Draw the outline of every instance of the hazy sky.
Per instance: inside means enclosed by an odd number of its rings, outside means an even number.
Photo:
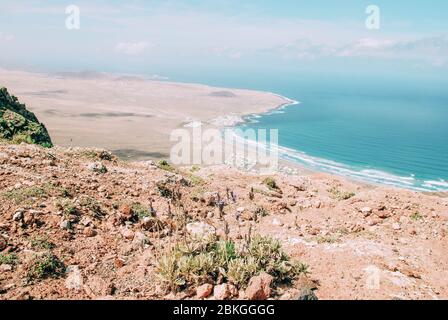
[[[189,72],[203,68],[225,69],[254,68],[340,69],[355,71],[361,69],[400,68],[418,72],[446,72],[448,68],[448,0],[409,1],[399,0],[343,0],[337,1],[309,0],[208,0],[125,1],[111,0],[70,1],[52,0],[0,0],[0,66],[58,70],[97,70],[136,73],[168,73],[175,68]],[[381,11],[380,30],[370,30],[366,28],[366,8],[370,5],[377,5]],[[70,5],[77,5],[80,10],[80,30],[67,30],[65,8]]]

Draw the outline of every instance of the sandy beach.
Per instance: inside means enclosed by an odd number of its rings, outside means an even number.
[[[132,159],[167,158],[171,147],[169,136],[172,130],[194,121],[198,121],[215,126],[229,125],[249,114],[266,112],[291,102],[274,94],[248,90],[216,88],[204,85],[148,80],[133,76],[123,76],[92,72],[48,74],[0,70],[0,85],[8,88],[11,94],[18,96],[21,102],[27,105],[47,127],[54,143],[61,146],[98,147],[112,150],[119,156]]]

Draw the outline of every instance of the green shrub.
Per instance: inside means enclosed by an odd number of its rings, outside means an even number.
[[[267,178],[262,182],[271,190],[278,190],[279,188],[276,182],[272,177],[269,177]]]
[[[1,195],[6,199],[14,201],[17,205],[24,204],[32,204],[32,198],[42,199],[48,196],[47,191],[48,191],[46,187],[36,186],[27,187],[16,189],[11,191],[5,192]]]
[[[422,220],[424,217],[418,212],[414,212],[410,217],[411,220],[416,221]]]
[[[174,167],[169,164],[166,160],[160,160],[157,165],[160,169],[170,172],[174,172],[176,171]]]
[[[141,220],[147,217],[152,217],[152,215],[146,207],[142,204],[138,202],[136,202],[132,204],[131,208],[135,216],[137,216],[139,220]]]
[[[331,198],[335,199],[340,201],[347,200],[355,196],[356,194],[352,192],[344,192],[335,187],[334,187],[327,191],[331,194]]]
[[[15,253],[11,253],[9,254],[0,254],[0,265],[4,264],[13,266],[17,264],[19,260],[17,255]]]
[[[91,197],[84,195],[85,196],[81,196],[78,201],[80,206],[85,208],[91,211],[96,214],[101,214],[102,212],[101,204],[95,199]]]
[[[38,236],[33,238],[32,238],[30,242],[33,249],[44,250],[50,250],[55,248],[55,244],[49,241],[48,237],[46,236]]]
[[[73,215],[77,214],[78,210],[76,206],[72,200],[68,199],[57,199],[55,203],[55,207],[60,210],[61,210],[64,215],[67,216]]]
[[[291,261],[288,255],[282,251],[280,242],[269,237],[255,236],[249,245],[238,248],[234,241],[220,241],[214,238],[206,240],[186,243],[177,245],[166,253],[160,256],[158,260],[158,273],[164,283],[174,290],[194,285],[200,285],[204,283],[215,283],[220,279],[233,284],[240,288],[246,287],[250,278],[262,272],[266,272],[273,276],[276,282],[290,282],[301,273],[307,273],[306,265]]]
[[[65,267],[63,263],[59,260],[57,256],[56,256],[50,252],[35,257],[28,269],[27,276],[29,280],[40,280],[48,278],[56,278],[62,275],[65,271]]]

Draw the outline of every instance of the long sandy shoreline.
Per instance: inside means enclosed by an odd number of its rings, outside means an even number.
[[[273,93],[238,89],[219,88],[198,84],[191,84],[152,80],[148,80],[133,76],[123,76],[92,72],[49,74],[4,70],[0,69],[0,85],[5,87],[32,111],[46,125],[55,144],[65,147],[73,146],[106,148],[113,151],[120,156],[134,160],[153,158],[168,158],[171,147],[169,138],[171,131],[193,122],[200,122],[217,127],[230,126],[243,121],[246,116],[265,113],[291,103],[291,101]]]

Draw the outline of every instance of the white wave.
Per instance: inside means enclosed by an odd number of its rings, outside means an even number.
[[[231,127],[241,123],[244,123],[245,121],[241,116],[233,115],[226,115],[228,116],[224,116],[218,117],[209,121],[209,123],[218,127]]]
[[[392,186],[419,191],[448,191],[448,182],[444,180],[434,181],[424,181],[416,179],[415,175],[403,176],[397,175],[383,171],[374,169],[350,166],[330,160],[311,156],[303,152],[281,146],[263,145],[262,147],[266,149],[272,148],[276,148],[279,155],[283,159],[302,164],[317,171],[322,171],[347,177],[358,180],[372,183]],[[263,115],[270,115],[284,113],[284,109],[290,106],[300,104],[299,101],[293,100],[275,93],[270,93],[289,102]],[[253,118],[260,118],[262,115],[254,114],[245,118],[247,123],[259,122]],[[236,124],[241,123],[236,121]]]
[[[430,189],[434,191],[448,191],[448,182],[444,180],[440,180],[436,181],[432,180],[427,180],[429,181],[424,181],[423,186]]]

